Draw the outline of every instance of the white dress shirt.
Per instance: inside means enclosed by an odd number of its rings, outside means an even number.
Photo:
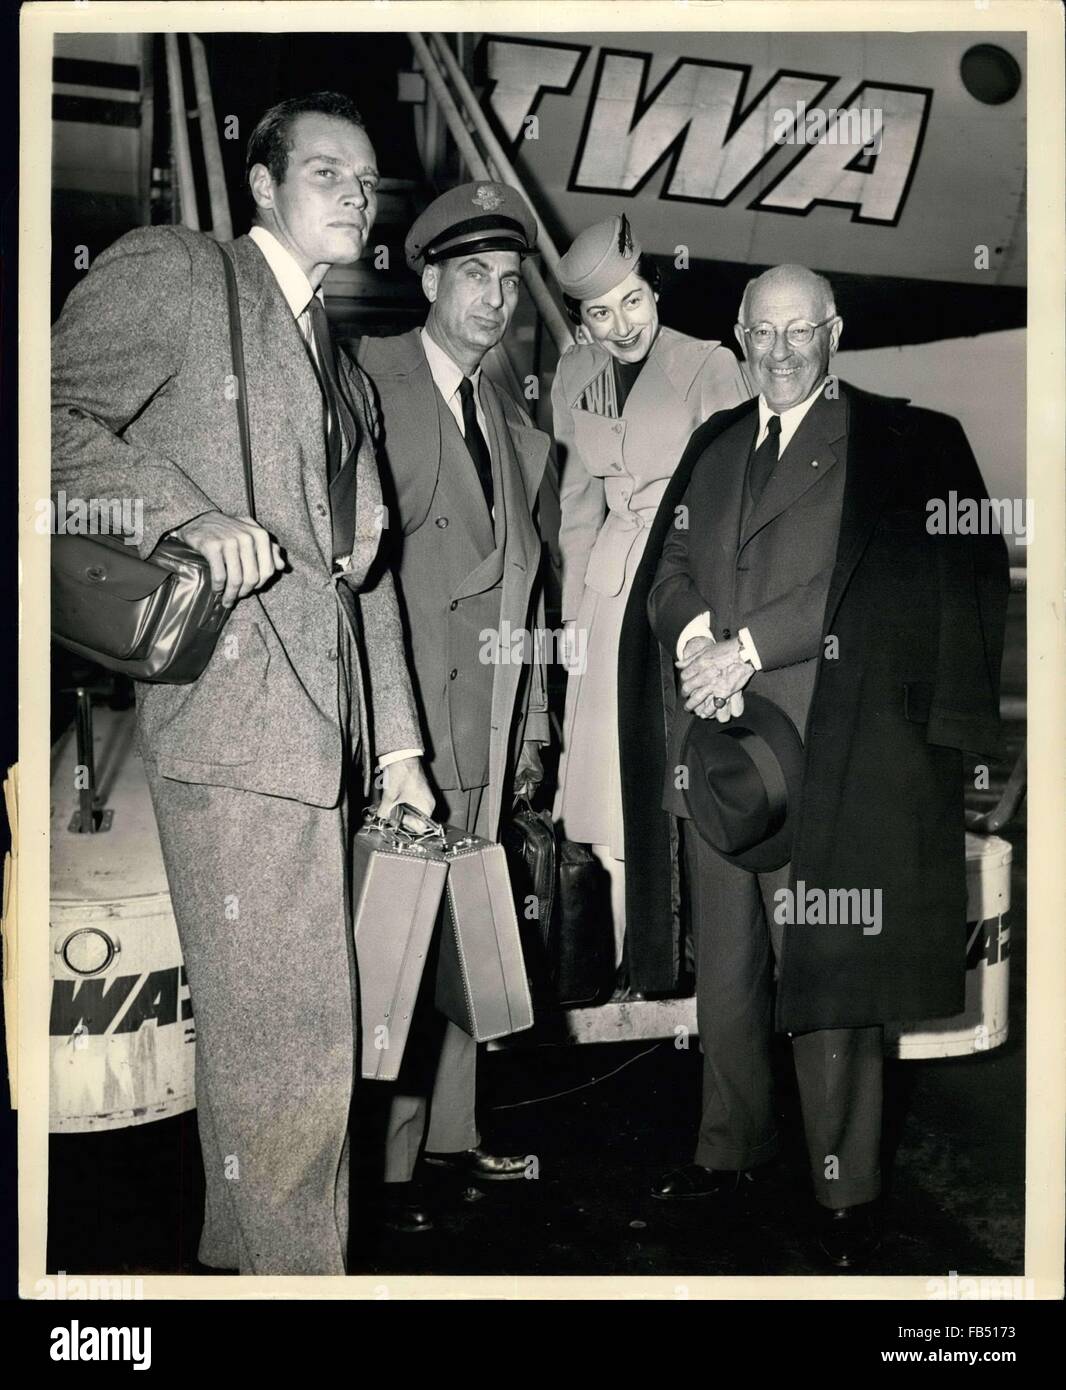
[[[313,289],[306,275],[291,254],[269,230],[259,225],[254,225],[248,234],[262,252],[302,333],[317,366],[318,356],[310,321],[310,303],[315,294],[324,303],[321,287],[317,292]],[[381,769],[409,757],[420,757],[424,750],[420,748],[394,750],[380,755],[377,766]]]
[[[248,234],[262,252],[294,317],[297,321],[314,357],[317,365],[317,352],[311,330],[309,309],[312,298],[317,296],[324,305],[324,297],[321,290],[315,291],[306,275],[291,254],[269,230],[259,225],[254,225]]]
[[[446,351],[438,344],[425,327],[420,330],[420,337],[435,385],[465,438],[465,432],[459,388],[465,374]],[[480,398],[482,371],[480,364],[470,379],[472,383],[476,417],[488,450],[489,433]],[[495,517],[494,506],[490,513]]]
[[[778,454],[779,458],[783,455],[800,424],[821,394],[824,378],[815,390],[802,402],[780,413],[781,427]],[[760,427],[755,444],[756,450],[767,438],[769,419],[774,412],[761,394],[758,399]]]
[[[780,413],[781,428],[778,449],[778,458],[782,456],[803,420],[821,394],[825,379],[824,378],[804,401]],[[681,660],[686,643],[694,637],[703,637],[716,642],[709,621],[709,611],[705,611],[689,622],[682,631],[678,639],[676,651],[677,659]],[[749,629],[745,627],[738,630],[741,657],[758,670],[762,669],[756,645]],[[769,419],[775,414],[761,393],[758,399],[759,429],[755,443],[757,450],[768,436]]]
[[[422,345],[434,383],[452,414],[462,436],[466,439],[466,428],[463,422],[463,404],[459,397],[459,390],[464,374],[463,369],[452,360],[428,330],[424,328],[420,330]],[[481,407],[481,370],[480,365],[470,380],[474,388],[474,408],[477,413],[477,420],[487,445],[489,436],[484,413]]]

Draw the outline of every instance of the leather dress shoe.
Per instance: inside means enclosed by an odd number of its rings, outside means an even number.
[[[434,1228],[433,1216],[419,1184],[410,1180],[409,1182],[382,1184],[383,1202],[381,1216],[382,1225],[389,1230],[409,1234],[427,1232]]]
[[[844,1271],[855,1271],[863,1267],[881,1244],[882,1228],[880,1202],[872,1201],[860,1205],[835,1209],[819,1208],[816,1236],[816,1246],[819,1257],[833,1268]]]
[[[652,1185],[651,1194],[655,1199],[674,1201],[713,1198],[727,1199],[743,1195],[755,1181],[750,1171],[724,1170],[711,1169],[696,1163],[690,1163],[666,1173]]]
[[[527,1170],[527,1160],[525,1156],[513,1156],[495,1155],[479,1147],[456,1153],[424,1153],[426,1164],[450,1170],[465,1177],[485,1181],[505,1181],[523,1178]]]

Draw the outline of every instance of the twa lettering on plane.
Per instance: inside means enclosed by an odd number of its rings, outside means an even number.
[[[507,35],[484,35],[477,55],[484,103],[534,188],[540,188],[569,233],[593,218],[593,200],[641,197],[641,235],[660,255],[683,241],[696,257],[767,263],[784,258],[775,243],[807,235],[822,255],[807,258],[828,268],[946,279],[971,278],[962,251],[979,241],[993,246],[993,280],[1022,283],[1024,267],[1013,277],[1009,251],[1024,216],[1024,90],[997,105],[965,88],[960,76],[962,56],[973,47],[974,35],[929,34],[920,54],[891,35],[795,35],[703,34],[645,35],[645,51]],[[932,226],[959,242],[938,253]],[[712,221],[700,213],[711,207],[721,211]],[[1018,61],[1004,49],[1003,62]]]

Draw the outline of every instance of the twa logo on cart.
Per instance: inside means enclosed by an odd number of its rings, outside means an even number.
[[[186,1041],[193,1041],[192,1010],[184,966],[174,966],[137,975],[76,980],[58,979],[53,980],[50,1021],[50,1035],[72,1038],[76,1047],[78,1038],[93,1035],[135,1033],[152,1021],[159,1027],[187,1022]]]
[[[995,965],[1007,959],[1010,953],[1010,930],[1005,916],[996,916],[968,924],[967,957],[966,961],[967,969],[974,969],[983,961],[988,965]]]

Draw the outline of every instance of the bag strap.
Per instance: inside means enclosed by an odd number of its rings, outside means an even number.
[[[237,287],[231,252],[228,247],[218,244],[222,256],[226,282],[232,368],[237,384],[237,397],[238,419],[248,515],[255,521],[255,512],[250,437],[242,330]]]

